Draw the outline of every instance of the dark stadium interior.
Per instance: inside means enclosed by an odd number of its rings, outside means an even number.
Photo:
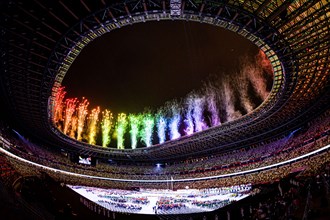
[[[165,219],[181,220],[256,219],[327,219],[330,215],[329,201],[330,197],[330,102],[330,71],[329,67],[330,47],[330,2],[326,0],[212,0],[72,0],[5,0],[0,2],[0,212],[3,219]],[[86,120],[86,129],[80,138],[71,116],[78,117],[78,106],[70,116],[67,100],[57,106],[61,87],[65,85],[66,97],[86,98],[90,101],[89,111],[97,106],[115,113],[155,114],[155,122],[163,112],[167,119],[165,139],[160,138],[160,124],[155,123],[149,142],[146,134],[138,136],[138,144],[133,146],[133,123],[129,124],[125,134],[120,136],[120,119],[110,128],[116,130],[110,135],[113,140],[102,146],[101,130],[105,121],[93,125],[100,136],[93,136],[92,112]],[[101,200],[83,197],[68,186],[108,188],[116,192],[104,205]],[[147,204],[141,203],[134,193],[143,195],[145,189],[169,193],[163,198],[146,198]],[[196,190],[195,199],[173,196],[181,190]],[[177,114],[182,117],[175,128],[169,127]],[[210,199],[230,193],[230,200]],[[154,214],[142,214],[141,210],[152,209]],[[198,117],[196,112],[201,105],[204,109]],[[190,104],[194,101],[202,100],[202,104]],[[122,145],[118,144],[121,136],[124,140]],[[198,122],[203,122],[204,127],[199,128]],[[219,109],[212,108],[215,103]]]
[[[259,49],[246,39],[227,30],[195,22],[174,21],[155,21],[125,27],[99,37],[89,44],[79,55],[70,68],[63,81],[69,96],[74,97],[87,97],[93,106],[107,107],[116,112],[141,112],[146,107],[159,107],[169,100],[183,97],[193,90],[200,89],[202,81],[207,81],[212,75],[217,76],[221,74],[235,74],[239,65],[239,61],[245,56],[255,56]],[[269,80],[270,88],[273,80]]]

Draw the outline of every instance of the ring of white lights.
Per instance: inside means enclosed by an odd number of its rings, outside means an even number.
[[[49,121],[51,128],[60,138],[73,143],[78,146],[82,146],[86,148],[90,148],[90,144],[78,141],[62,133],[53,123],[55,100],[56,94],[61,85],[61,83],[70,67],[84,47],[97,38],[107,33],[119,28],[138,23],[150,21],[169,20],[180,20],[197,22],[201,22],[200,17],[196,14],[183,14],[179,17],[173,17],[171,14],[160,11],[152,14],[144,15],[137,13],[136,15],[132,14],[129,18],[124,18],[113,21],[112,22],[108,21],[81,35],[81,36],[71,47],[69,51],[63,59],[60,66],[58,66],[50,100],[48,106],[48,111]],[[276,101],[276,98],[281,95],[281,91],[284,89],[285,83],[285,79],[284,68],[279,58],[269,45],[259,37],[249,32],[249,31],[230,21],[225,20],[215,16],[204,16],[202,22],[209,25],[212,25],[229,30],[240,35],[249,40],[262,50],[270,61],[274,71],[274,80],[272,89],[267,99],[251,113],[254,114],[263,113],[273,106]],[[104,150],[101,146],[93,145],[94,150],[98,148]],[[121,150],[111,148],[111,151],[115,151],[120,152]],[[245,116],[235,121],[244,120]],[[150,147],[157,147],[160,145],[154,145]],[[206,132],[212,128],[202,131]]]

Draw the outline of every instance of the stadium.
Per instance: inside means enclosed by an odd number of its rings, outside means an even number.
[[[327,203],[329,196],[329,177],[330,173],[329,138],[329,92],[330,2],[326,0],[243,0],[239,1],[223,0],[130,0],[120,1],[98,0],[52,1],[38,0],[7,0],[1,2],[1,39],[0,43],[1,59],[0,74],[1,128],[1,209],[2,216],[14,219],[222,219],[325,219],[330,215]],[[62,86],[72,74],[72,68],[90,45],[106,37],[122,33],[133,27],[140,29],[150,24],[161,29],[179,24],[185,27],[210,27],[230,33],[230,38],[240,37],[255,47],[257,57],[256,62],[228,80],[210,80],[198,89],[177,101],[167,102],[160,107],[137,114],[115,113],[112,109],[88,108],[89,99],[67,98],[70,93],[70,85]],[[173,30],[170,38],[180,38],[180,34]],[[126,32],[133,41],[138,38],[137,34]],[[125,66],[136,66],[129,58]],[[156,73],[149,73],[148,77],[162,77]],[[171,54],[180,54],[178,50],[170,49]],[[91,54],[98,60],[104,55]],[[135,58],[146,55],[139,51]],[[113,59],[120,57],[118,52],[113,54]],[[194,60],[185,65],[197,65]],[[140,90],[150,85],[140,85]],[[129,78],[122,78],[121,85]]]

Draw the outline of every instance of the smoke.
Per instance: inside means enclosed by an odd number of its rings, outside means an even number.
[[[239,97],[242,104],[242,105],[247,113],[248,113],[252,112],[255,107],[253,103],[251,102],[249,94],[248,95],[249,82],[246,75],[242,74],[240,74],[235,80],[236,87],[240,96],[241,97]]]
[[[235,101],[235,97],[232,89],[229,83],[229,79],[222,81],[223,102],[224,107],[225,105],[226,113],[226,117],[227,121],[231,121],[234,120],[242,115],[238,110],[235,110],[235,106],[234,105]]]
[[[186,99],[186,112],[184,121],[186,126],[184,130],[184,131],[186,135],[190,135],[193,134],[194,130],[193,116],[192,115],[194,107],[194,98],[192,94],[190,94]]]
[[[205,100],[203,96],[195,95],[194,96],[193,101],[194,105],[192,117],[193,117],[195,124],[195,131],[198,132],[203,130],[208,127],[207,126],[204,120],[203,114],[204,112],[204,108]]]
[[[221,123],[219,112],[218,101],[218,96],[216,91],[216,87],[209,82],[206,84],[204,84],[204,96],[207,101],[207,109],[211,114],[211,120],[210,118],[211,126],[213,126],[211,127],[220,125]]]
[[[75,111],[75,108],[77,103],[77,99],[73,98],[75,99],[66,99],[65,103],[65,107],[64,124],[63,133],[68,135],[71,124],[72,117]]]
[[[263,74],[264,74],[263,71],[262,67],[248,61],[247,58],[243,58],[241,62],[243,63],[241,65],[245,68],[242,68],[242,74],[247,77],[248,77],[254,89],[259,97],[263,100],[265,100],[267,97],[269,93],[267,90],[267,84],[266,79]]]
[[[270,61],[267,57],[265,53],[261,50],[259,50],[259,52],[256,58],[256,62],[257,66],[261,67],[267,75],[273,77],[273,68]]]

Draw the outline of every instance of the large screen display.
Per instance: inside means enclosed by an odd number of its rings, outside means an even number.
[[[80,155],[79,158],[78,163],[87,165],[91,165],[92,160],[91,157],[85,157]]]

